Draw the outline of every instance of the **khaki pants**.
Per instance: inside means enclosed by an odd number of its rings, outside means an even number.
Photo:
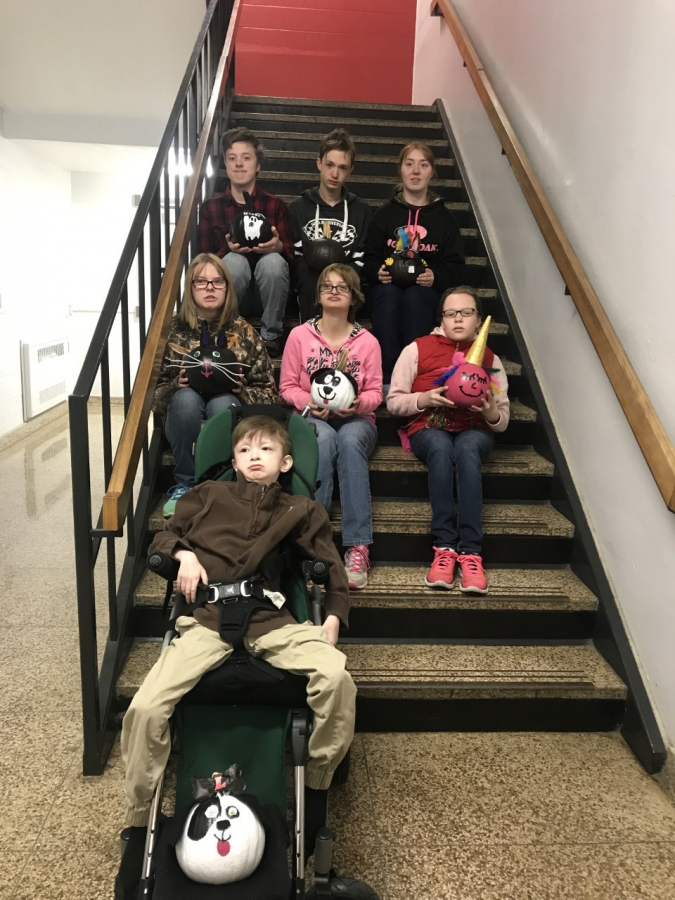
[[[232,646],[222,641],[219,634],[199,624],[192,617],[180,617],[175,625],[181,637],[172,641],[148,674],[124,717],[121,740],[122,754],[126,772],[127,824],[139,826],[147,824],[152,797],[159,779],[166,766],[170,751],[169,721],[176,705],[183,695],[193,688],[204,674],[222,664],[232,653]],[[309,759],[306,771],[307,786],[317,789],[327,789],[336,768],[345,755],[353,739],[356,689],[345,668],[346,656],[331,645],[320,627],[307,623],[287,625],[257,638],[244,640],[246,647],[253,655],[262,657],[275,667],[308,677],[308,703],[314,714],[314,727],[309,743]]]

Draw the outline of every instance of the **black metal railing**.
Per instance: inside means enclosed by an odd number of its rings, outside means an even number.
[[[69,401],[74,530],[81,669],[84,745],[83,774],[101,773],[111,745],[116,680],[131,640],[127,635],[134,588],[142,569],[145,553],[144,538],[161,452],[161,427],[154,421],[144,440],[136,484],[126,512],[126,526],[114,534],[103,530],[101,513],[92,509],[92,484],[109,484],[115,452],[113,407],[119,402],[127,416],[136,369],[136,359],[143,356],[149,324],[155,307],[207,109],[214,90],[222,93],[209,147],[209,158],[197,198],[208,197],[217,178],[221,129],[226,126],[234,92],[234,63],[230,65],[225,86],[214,84],[236,1],[211,0],[141,199],[74,390]],[[197,202],[191,211],[189,257],[197,251]],[[100,568],[104,586],[106,615],[98,608],[96,588]],[[121,385],[122,398],[111,397],[111,368]],[[100,440],[89,425],[100,415]],[[107,552],[98,560],[102,541]]]

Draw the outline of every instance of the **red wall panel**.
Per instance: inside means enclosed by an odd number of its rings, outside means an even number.
[[[279,0],[244,0],[236,45],[236,91],[243,94],[318,99],[407,104],[411,102],[416,5],[413,0]]]

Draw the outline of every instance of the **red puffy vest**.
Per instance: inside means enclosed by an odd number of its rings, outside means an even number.
[[[451,367],[454,353],[460,350],[466,354],[474,341],[456,342],[442,335],[431,334],[414,340],[418,348],[418,360],[417,375],[412,385],[411,393],[424,392],[439,386],[432,383]],[[490,429],[482,414],[467,408],[434,407],[422,410],[419,415],[410,420],[406,430],[409,436],[425,428],[437,428],[449,431],[459,431],[475,427]],[[483,365],[490,369],[493,365],[494,355],[490,349],[486,348],[484,356]]]

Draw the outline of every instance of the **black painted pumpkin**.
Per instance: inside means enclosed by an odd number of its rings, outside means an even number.
[[[346,262],[346,257],[344,249],[340,243],[333,239],[318,239],[306,243],[303,248],[303,255],[306,263],[311,271],[319,273],[329,265]]]
[[[232,243],[238,244],[242,247],[252,248],[271,240],[273,236],[271,224],[265,214],[255,211],[251,195],[245,192],[244,195],[246,208],[237,213],[231,224],[230,235]]]
[[[225,346],[225,335],[221,332],[213,336],[204,328],[201,337],[200,344],[191,351],[176,344],[169,345],[179,356],[179,360],[167,364],[172,367],[185,369],[189,386],[206,398],[232,392],[241,378],[245,368],[249,368],[248,364],[241,363],[230,349]]]
[[[418,253],[412,250],[397,251],[390,257],[385,260],[385,266],[392,276],[392,283],[397,286],[404,288],[409,287],[416,284],[418,276],[423,272],[427,266],[426,262],[422,260]]]

